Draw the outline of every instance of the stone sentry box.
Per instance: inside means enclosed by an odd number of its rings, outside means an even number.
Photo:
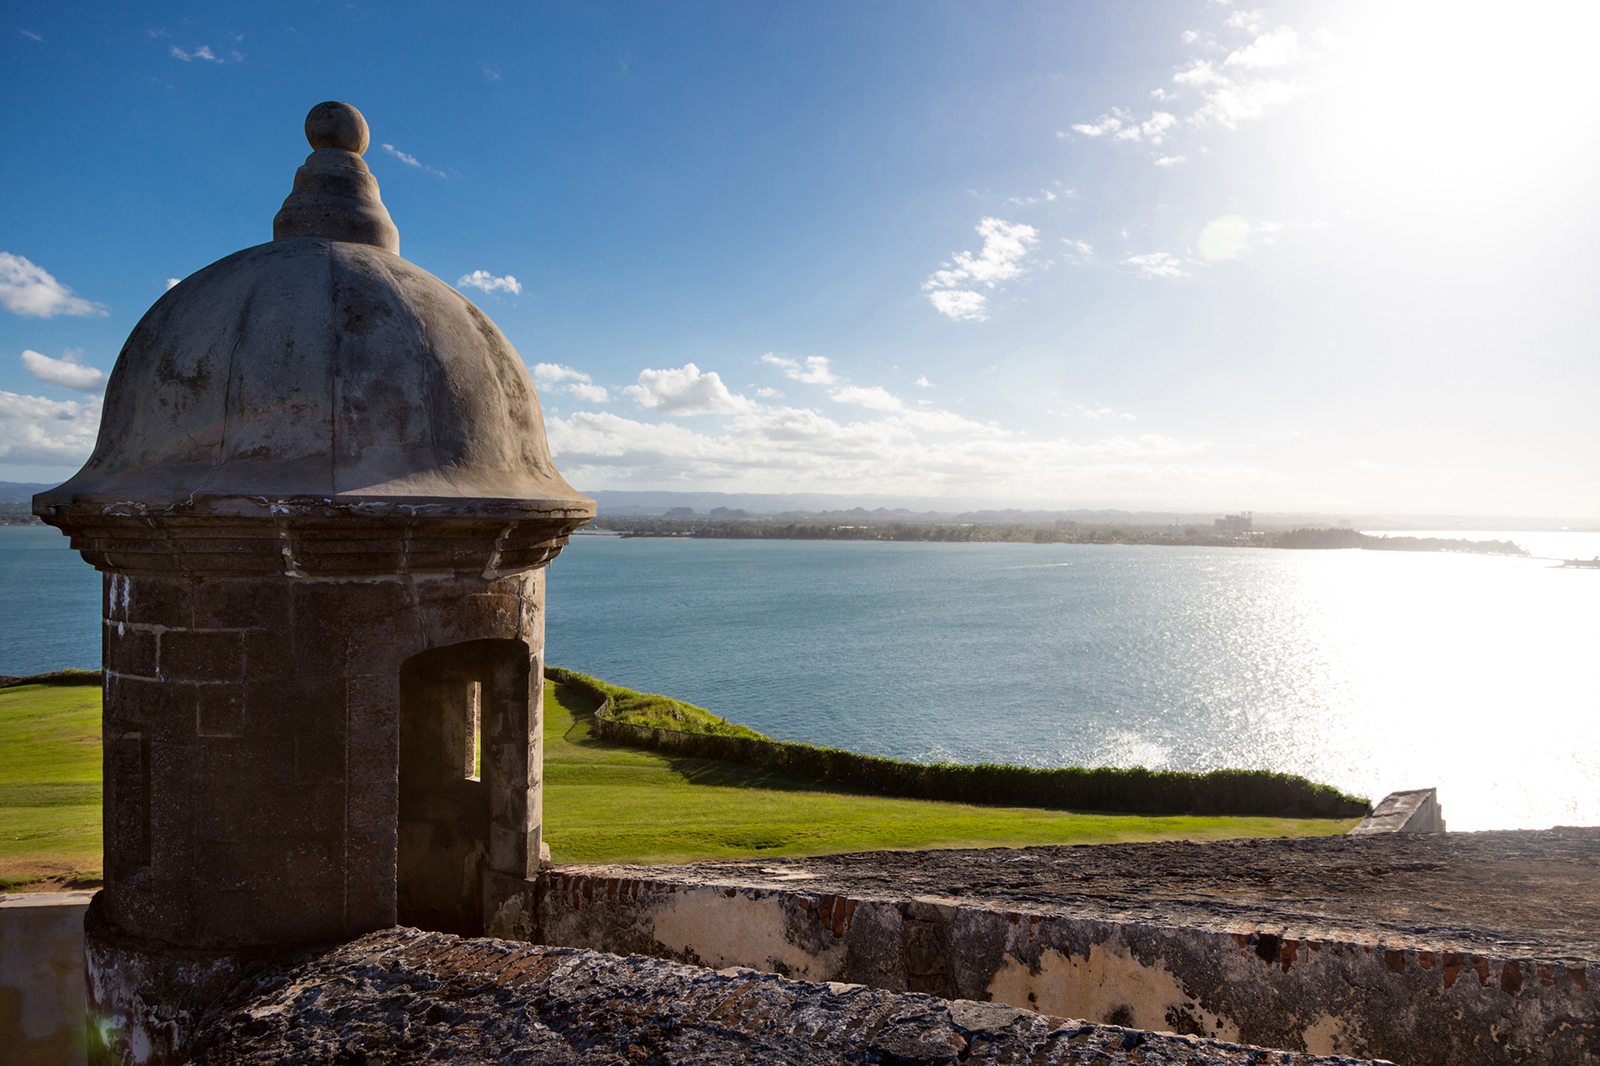
[[[539,866],[544,567],[595,510],[553,467],[535,388],[517,353],[488,318],[459,292],[398,256],[398,235],[363,159],[368,126],[353,106],[323,103],[305,121],[311,151],[273,224],[273,240],[206,266],[162,296],[133,330],[110,377],[96,450],[75,478],[34,498],[34,510],[104,575],[105,885],[86,918],[90,1005],[102,1059],[162,1062],[180,1057],[203,1005],[257,960],[403,923],[460,934],[482,933],[485,911]]]

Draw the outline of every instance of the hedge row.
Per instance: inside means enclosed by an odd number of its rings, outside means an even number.
[[[594,715],[594,732],[603,739],[676,755],[729,761],[902,797],[997,805],[1152,814],[1247,815],[1276,817],[1349,818],[1370,814],[1370,803],[1298,776],[1259,770],[1217,770],[1206,773],[1109,768],[1040,768],[990,764],[968,765],[914,763],[750,735],[732,736],[665,728],[629,721],[615,709],[622,698],[643,695],[559,667],[546,667],[547,677],[591,694],[601,702]]]

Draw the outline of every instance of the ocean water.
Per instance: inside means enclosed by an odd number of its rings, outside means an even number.
[[[678,696],[771,735],[909,759],[1180,768],[1257,767],[1293,772],[1377,799],[1393,789],[1436,785],[1451,829],[1600,824],[1600,691],[1593,670],[1600,570],[1562,570],[1545,561],[1448,554],[1071,545],[912,544],[635,539],[578,535],[550,569],[547,660],[635,688]],[[0,526],[0,674],[99,664],[98,578],[52,529]],[[1539,546],[1558,559],[1600,553],[1592,535],[1547,533]]]

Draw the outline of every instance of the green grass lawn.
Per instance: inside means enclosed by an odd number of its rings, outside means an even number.
[[[544,829],[555,860],[563,862],[674,862],[716,858],[807,855],[882,848],[912,848],[1336,834],[1347,830],[1355,820],[1308,820],[1243,817],[1155,817],[980,806],[888,798],[720,761],[674,757],[601,742],[590,735],[591,698],[575,688],[546,684]],[[0,887],[96,880],[101,870],[100,693],[96,686],[29,685],[0,690]]]
[[[983,806],[900,799],[860,793],[727,762],[676,757],[608,744],[592,738],[588,724],[594,700],[573,687],[546,685],[544,831],[554,859],[561,862],[675,862],[714,858],[809,855],[872,849],[1086,843],[1164,839],[1220,839],[1259,836],[1330,835],[1345,832],[1358,821],[1186,816],[1158,817]]]
[[[102,862],[101,797],[100,688],[96,685],[29,685],[0,689],[0,889],[28,882],[51,881],[58,884],[99,879]]]

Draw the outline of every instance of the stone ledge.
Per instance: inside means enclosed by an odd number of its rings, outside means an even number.
[[[575,947],[640,954],[714,967],[741,965],[809,980],[854,981],[885,989],[1000,1002],[1047,1013],[1312,1052],[1382,1056],[1410,1063],[1600,1062],[1600,978],[1600,829],[1543,832],[1325,838],[844,855],[773,863],[727,862],[675,867],[572,867],[551,869],[517,895],[500,885],[490,931]]]
[[[897,994],[850,984],[801,982],[741,969],[714,971],[650,959],[396,929],[369,935],[309,960],[268,971],[229,996],[212,1011],[192,1060],[198,1066],[308,1065],[332,1062],[582,1064],[621,1063],[878,1063],[916,1066],[1086,1062],[1156,1066],[1334,1066],[1362,1060],[1268,1051],[1230,1043],[1071,1021],[985,1003],[949,1002],[927,995]]]

